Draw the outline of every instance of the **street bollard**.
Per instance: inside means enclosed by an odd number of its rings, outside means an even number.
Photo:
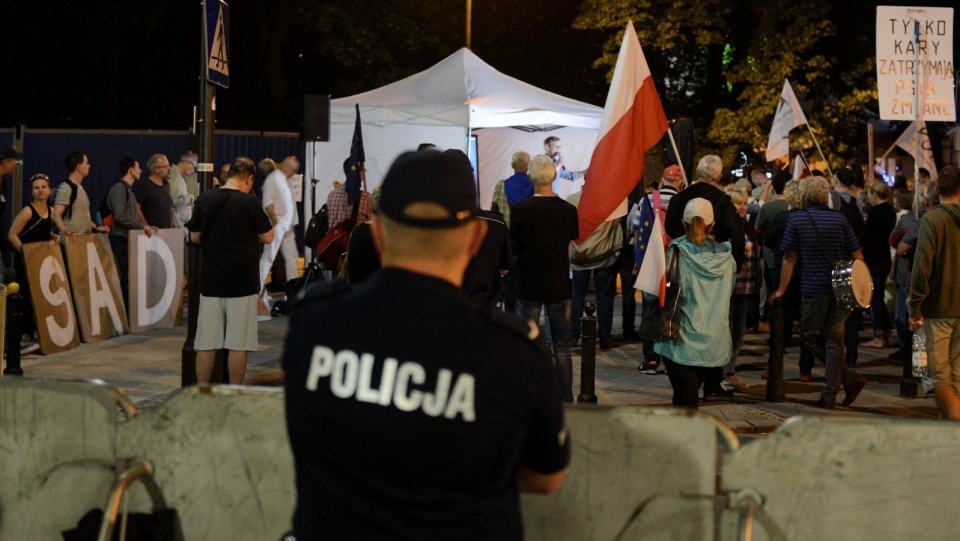
[[[7,317],[5,334],[6,354],[6,366],[3,371],[3,375],[9,375],[22,376],[20,343],[21,333],[21,312],[19,290],[19,283],[12,282],[7,285]]]
[[[785,401],[785,390],[783,376],[783,359],[786,342],[789,338],[785,330],[785,318],[783,305],[781,299],[777,299],[772,303],[770,321],[770,356],[768,364],[769,376],[766,387],[766,400],[774,404]]]
[[[595,369],[596,347],[597,320],[594,315],[596,308],[592,303],[586,303],[584,307],[585,314],[581,319],[581,372],[580,393],[577,398],[578,403],[597,404],[597,397],[595,393]]]
[[[899,397],[903,398],[918,398],[918,378],[913,375],[912,359],[909,355],[903,362],[902,379],[901,377]],[[912,345],[913,333],[908,329],[899,335],[901,340],[909,340]]]

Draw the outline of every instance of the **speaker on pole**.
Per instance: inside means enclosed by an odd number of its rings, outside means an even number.
[[[304,97],[304,110],[301,124],[300,139],[303,141],[328,142],[330,137],[330,96],[310,96],[308,95]]]

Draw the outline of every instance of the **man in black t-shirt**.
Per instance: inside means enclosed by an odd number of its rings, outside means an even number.
[[[519,492],[551,492],[560,486],[570,456],[558,386],[547,354],[535,340],[537,328],[492,308],[472,306],[460,285],[468,262],[483,242],[487,222],[479,219],[471,165],[461,151],[401,154],[383,180],[380,212],[370,226],[384,266],[363,283],[321,282],[311,287],[293,307],[283,360],[286,382],[286,420],[296,468],[297,500],[293,521],[295,539],[522,540]]]
[[[260,290],[259,263],[263,243],[272,243],[274,231],[256,196],[251,194],[257,166],[247,157],[237,157],[231,165],[225,184],[218,190],[205,191],[196,202],[192,218],[188,225],[192,242],[201,244],[201,265],[199,315],[194,347],[197,351],[196,364],[197,381],[199,385],[209,385],[214,363],[216,350],[225,348],[229,351],[228,360],[230,384],[242,384],[247,362],[247,352],[257,350],[257,296]]]
[[[517,314],[538,324],[541,311],[544,307],[549,326],[555,364],[565,401],[572,402],[572,361],[570,353],[572,284],[570,280],[568,250],[571,242],[579,236],[577,208],[559,197],[551,188],[557,171],[549,157],[540,154],[532,159],[528,172],[535,189],[535,195],[518,203],[511,209],[510,233],[517,258]]]
[[[149,174],[146,179],[141,178],[134,182],[131,188],[136,197],[137,209],[150,226],[164,229],[173,227],[174,217],[173,202],[170,185],[167,179],[171,169],[168,158],[162,154],[154,154],[147,161],[147,170]]]
[[[677,238],[686,234],[682,219],[686,205],[690,201],[696,198],[704,198],[711,202],[715,218],[713,233],[717,242],[730,242],[738,273],[744,260],[745,248],[745,235],[744,224],[727,194],[717,186],[722,178],[723,168],[721,159],[715,155],[706,155],[699,161],[696,182],[671,198],[664,226],[666,233],[672,238]]]

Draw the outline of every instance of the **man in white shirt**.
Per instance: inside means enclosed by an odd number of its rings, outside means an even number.
[[[262,204],[276,232],[273,241],[264,248],[260,263],[260,283],[262,292],[267,274],[270,270],[278,252],[282,250],[287,280],[296,278],[299,255],[295,241],[293,226],[298,223],[297,212],[288,181],[299,169],[300,164],[296,156],[287,156],[280,165],[267,176],[262,187]]]

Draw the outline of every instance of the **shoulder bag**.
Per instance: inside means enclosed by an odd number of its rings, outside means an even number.
[[[679,247],[675,246],[671,264],[666,274],[666,290],[664,306],[659,306],[659,302],[644,303],[639,330],[641,338],[647,340],[659,341],[674,340],[679,337],[680,321],[680,312],[679,303],[681,292],[681,286],[679,272],[679,265],[680,251]]]

